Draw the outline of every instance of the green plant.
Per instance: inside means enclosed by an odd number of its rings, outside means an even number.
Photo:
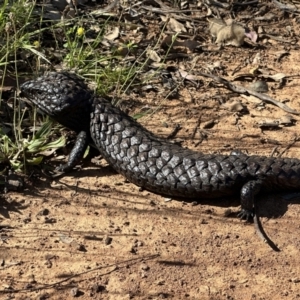
[[[141,81],[139,76],[147,67],[149,60],[145,54],[147,50],[152,49],[157,50],[163,37],[164,27],[155,45],[150,45],[144,51],[140,51],[139,46],[134,40],[112,39],[110,43],[111,48],[102,46],[107,27],[123,26],[114,20],[107,19],[102,23],[88,17],[79,17],[69,20],[50,22],[43,17],[43,6],[36,6],[35,0],[5,0],[0,5],[0,84],[4,85],[4,80],[7,74],[13,75],[18,86],[19,75],[40,71],[41,64],[45,70],[57,65],[62,66],[66,69],[71,69],[79,73],[84,78],[93,80],[96,84],[94,88],[97,93],[104,95],[112,92],[115,99],[123,99],[122,95],[126,93],[136,84],[140,85]],[[64,146],[66,140],[62,137],[51,142],[54,130],[50,123],[46,122],[35,134],[25,137],[22,122],[25,113],[15,102],[14,119],[7,122],[14,124],[9,134],[0,128],[0,164],[9,165],[18,171],[25,170],[27,165],[41,163],[44,151],[48,149],[56,149]],[[142,84],[151,79],[153,74],[142,78]],[[139,118],[151,112],[143,112],[134,116]],[[2,91],[0,87],[0,108],[2,99]],[[162,69],[166,58],[168,52],[162,60]],[[50,46],[44,42],[49,40],[50,35]],[[172,40],[172,44],[177,36],[175,35]],[[23,73],[18,74],[21,68]],[[156,73],[160,73],[159,67]]]
[[[52,121],[46,121],[41,127],[35,134],[31,136],[27,136],[26,138],[22,137],[15,141],[6,134],[4,132],[2,128],[0,128],[0,162],[3,164],[8,164],[16,171],[26,171],[26,165],[37,165],[41,163],[43,159],[42,152],[50,149],[54,150],[59,148],[65,146],[65,139],[63,136],[53,141],[50,141],[50,137],[52,133]]]

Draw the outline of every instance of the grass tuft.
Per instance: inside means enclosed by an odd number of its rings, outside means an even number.
[[[24,78],[28,79],[49,70],[69,70],[77,73],[84,78],[91,80],[95,83],[95,91],[102,95],[113,94],[114,98],[119,99],[137,84],[143,84],[153,76],[140,80],[139,76],[149,63],[147,52],[151,46],[141,51],[138,45],[133,41],[120,38],[118,42],[114,42],[114,38],[109,37],[121,32],[118,28],[123,26],[116,21],[108,19],[95,19],[88,14],[81,17],[76,17],[72,19],[53,20],[47,16],[47,7],[37,3],[33,0],[4,0],[0,6],[0,110],[3,109],[3,102],[10,100],[3,96],[6,77],[13,78],[18,89],[20,79]],[[48,122],[41,126],[36,120],[35,110],[32,116],[26,106],[19,102],[19,98],[14,94],[13,121],[6,115],[0,114],[0,164],[18,171],[26,171],[28,165],[40,164],[43,159],[44,151],[51,149],[58,149],[65,146],[66,142],[63,137],[53,140],[54,127]],[[24,118],[32,120],[29,127],[40,129],[24,136],[24,126],[22,126]],[[159,49],[158,45],[162,39],[165,28],[163,28],[153,49]],[[7,123],[11,124],[8,131],[2,129],[8,127]],[[148,113],[144,113],[136,116],[138,118]],[[166,59],[162,58],[162,65]],[[113,34],[107,35],[108,32],[113,32]]]

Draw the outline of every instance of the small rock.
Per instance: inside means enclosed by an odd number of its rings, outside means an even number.
[[[224,104],[222,104],[222,107],[227,110],[234,112],[241,112],[245,109],[241,102],[239,101],[233,100],[232,102],[228,102]]]
[[[173,200],[173,198],[165,198],[164,200],[165,202],[169,202]]]
[[[59,237],[62,242],[67,244],[71,244],[73,242],[73,238],[69,236],[63,235],[65,234],[60,234],[60,235]]]
[[[31,218],[29,217],[28,217],[23,220],[25,224],[30,223],[31,222]]]
[[[133,254],[136,254],[137,253],[137,249],[134,247],[130,247],[129,252]]]
[[[274,128],[279,127],[279,120],[277,119],[278,120],[270,119],[263,119],[265,120],[260,120],[256,123],[254,127],[265,128]]]
[[[5,186],[5,191],[7,192],[11,190],[14,191],[19,191],[23,189],[24,187],[24,185],[23,178],[16,174],[11,171],[9,171],[9,173],[6,179]]]
[[[9,240],[9,235],[5,233],[1,233],[3,234],[0,234],[0,241],[5,242],[3,243],[7,243],[8,238]],[[1,259],[0,261],[1,263]]]
[[[104,240],[105,245],[110,245],[111,244],[113,239],[111,237],[107,236],[106,236]]]
[[[210,129],[214,127],[214,125],[218,123],[218,120],[216,119],[212,119],[207,121],[206,121],[202,123],[201,128],[202,129]]]
[[[38,282],[35,280],[35,276],[32,274],[30,275],[28,280],[30,284],[35,284]]]
[[[45,300],[50,298],[50,295],[47,293],[45,293],[39,296],[38,297],[39,300]]]
[[[25,289],[29,289],[33,288],[33,285],[31,283],[27,283],[25,286]]]
[[[268,92],[268,86],[266,82],[261,80],[258,80],[249,84],[248,88],[256,92],[260,93],[264,93]]]
[[[164,293],[159,293],[158,297],[160,298],[158,299],[167,299],[168,298],[168,294]]]
[[[87,251],[84,245],[82,244],[80,244],[77,246],[77,250],[83,252],[87,252]]]
[[[43,209],[39,212],[38,212],[36,216],[46,216],[50,213],[49,209],[45,208]]]
[[[282,125],[289,125],[293,124],[293,121],[296,120],[292,117],[294,116],[289,115],[285,115],[283,116],[279,119],[279,123]]]
[[[44,264],[48,267],[46,268],[52,268],[52,262],[51,261],[48,261]]]
[[[95,283],[91,288],[91,294],[95,295],[93,294],[95,294],[106,290],[105,286],[101,285],[100,285],[97,283]]]
[[[140,247],[144,245],[145,244],[141,241],[136,241],[135,245],[138,247]]]
[[[71,296],[76,297],[79,295],[79,289],[77,287],[73,287],[75,288],[72,288],[70,292]]]
[[[141,268],[142,270],[147,271],[150,269],[149,266],[144,263],[142,263]]]
[[[58,221],[54,218],[51,218],[45,217],[45,221],[44,219],[45,224],[53,224],[57,222]]]

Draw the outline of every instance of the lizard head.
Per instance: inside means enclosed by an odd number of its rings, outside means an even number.
[[[63,125],[75,131],[87,130],[89,127],[90,119],[91,103],[93,99],[93,93],[87,86],[81,78],[74,74],[63,72],[53,72],[48,74],[26,82],[21,85],[21,97],[25,97],[32,103],[37,106],[40,111],[46,114]]]

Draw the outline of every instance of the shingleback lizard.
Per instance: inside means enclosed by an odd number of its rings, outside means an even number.
[[[81,159],[89,143],[93,143],[111,166],[133,183],[152,192],[159,194],[184,198],[194,198],[198,200],[205,198],[216,198],[240,193],[241,208],[240,217],[248,219],[255,216],[255,196],[261,191],[267,191],[300,190],[300,160],[295,158],[279,158],[260,156],[250,156],[240,153],[233,153],[229,155],[211,154],[204,154],[181,147],[167,140],[156,136],[143,127],[137,122],[107,100],[97,95],[87,87],[84,81],[75,74],[64,72],[55,72],[24,83],[21,87],[21,94],[37,106],[40,110],[68,128],[78,133],[75,145],[71,152],[67,163],[59,168],[65,172],[71,170]]]

